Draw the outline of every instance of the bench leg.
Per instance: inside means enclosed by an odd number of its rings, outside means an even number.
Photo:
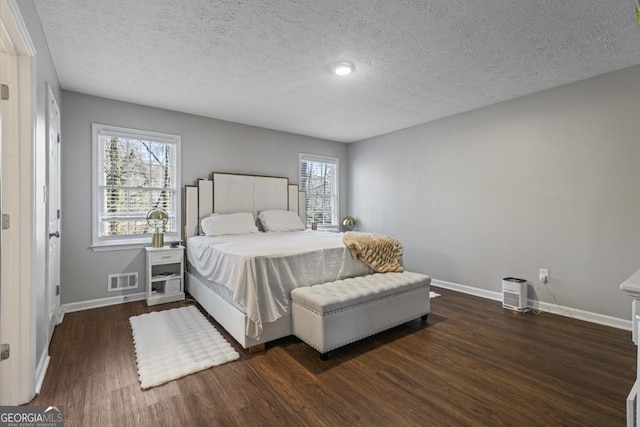
[[[426,314],[421,316],[421,321],[427,321],[428,315],[429,314]]]

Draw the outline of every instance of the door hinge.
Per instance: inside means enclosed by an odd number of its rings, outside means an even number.
[[[0,99],[3,100],[9,100],[9,86],[5,84],[0,84]]]
[[[10,215],[8,214],[2,214],[2,230],[5,230],[10,228]]]
[[[8,359],[10,356],[10,348],[9,344],[1,344],[0,347],[0,361]]]
[[[59,209],[57,209],[57,219],[60,219],[61,217],[61,210]]]
[[[60,294],[60,285],[57,285],[56,288],[56,296],[59,296]]]
[[[57,143],[60,143],[61,141],[61,136],[59,132],[57,135]]]

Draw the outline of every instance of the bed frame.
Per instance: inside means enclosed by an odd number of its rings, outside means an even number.
[[[298,185],[289,184],[289,179],[285,177],[250,175],[214,172],[209,179],[198,180],[196,186],[185,186],[184,202],[185,238],[200,234],[200,220],[213,212],[220,213],[251,212],[256,219],[260,210],[274,209],[290,210],[297,213],[304,223],[306,218],[304,214],[306,202],[306,193],[299,191]],[[247,320],[246,314],[209,289],[197,276],[187,270],[185,288],[226,331],[244,348],[252,350],[261,350],[265,343],[280,338],[291,335],[292,331],[290,315],[286,315],[274,322],[263,325],[263,333],[258,341],[245,335]]]

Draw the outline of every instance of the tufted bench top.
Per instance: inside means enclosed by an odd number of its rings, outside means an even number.
[[[404,271],[406,272],[376,273],[364,276],[360,276],[312,286],[295,288],[291,292],[291,298],[293,302],[306,307],[320,314],[331,312],[388,296],[413,290],[422,287],[429,286],[431,278],[423,274]]]

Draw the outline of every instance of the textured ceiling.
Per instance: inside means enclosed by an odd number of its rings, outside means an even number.
[[[35,0],[62,88],[73,91],[348,143],[397,130],[640,63],[640,28],[635,19],[633,0],[439,0],[419,1],[397,0],[235,0]],[[354,63],[357,69],[348,77],[337,77],[330,72],[333,64],[344,60]]]

